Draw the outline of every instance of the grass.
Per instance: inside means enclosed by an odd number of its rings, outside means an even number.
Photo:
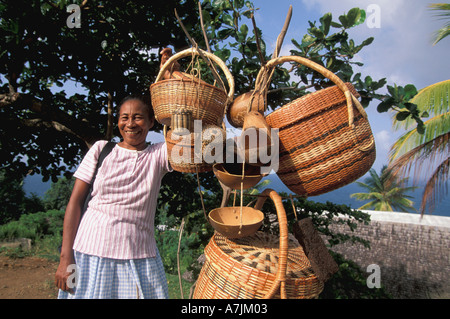
[[[172,299],[182,299],[178,275],[166,274],[169,290],[169,298]],[[183,295],[183,299],[189,299],[189,297],[190,289],[193,284],[193,283],[187,281],[183,279],[182,278]]]

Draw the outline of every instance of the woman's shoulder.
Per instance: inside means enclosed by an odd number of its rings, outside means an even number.
[[[93,149],[94,147],[98,149],[100,149],[104,147],[108,142],[107,140],[99,140],[95,142],[92,146]]]

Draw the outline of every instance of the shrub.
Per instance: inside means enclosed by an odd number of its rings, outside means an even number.
[[[0,226],[0,240],[11,240],[17,238],[30,238],[34,242],[47,236],[61,236],[64,216],[64,211],[56,210],[50,210],[46,212],[40,212],[22,215],[17,221],[12,221],[6,224]]]

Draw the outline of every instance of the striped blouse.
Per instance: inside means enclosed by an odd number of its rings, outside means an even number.
[[[159,191],[163,176],[171,170],[168,161],[166,143],[160,143],[148,146],[145,150],[140,151],[125,149],[117,144],[104,160],[95,178],[91,201],[80,223],[75,240],[73,249],[81,253],[115,259],[134,259],[152,257],[156,257],[156,244],[154,236],[154,219]],[[98,157],[106,141],[97,141],[86,155],[74,175],[78,179],[91,183]]]

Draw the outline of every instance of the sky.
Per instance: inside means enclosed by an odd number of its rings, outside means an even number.
[[[418,90],[427,86],[450,78],[450,38],[445,39],[433,47],[432,42],[432,34],[444,24],[428,7],[430,1],[422,0],[280,0],[273,1],[261,0],[255,0],[254,4],[259,10],[255,16],[256,24],[262,31],[264,40],[269,48],[269,52],[273,52],[278,35],[282,29],[290,4],[293,8],[292,16],[287,34],[283,42],[282,55],[290,55],[289,50],[293,48],[292,39],[300,41],[309,26],[308,21],[317,21],[326,13],[331,12],[334,21],[338,21],[339,15],[348,12],[351,8],[356,7],[366,10],[366,23],[349,30],[350,37],[358,44],[369,37],[374,37],[373,43],[362,50],[354,59],[363,63],[363,67],[354,67],[355,73],[360,72],[363,78],[368,75],[377,80],[385,77],[388,85],[399,85],[414,84]],[[376,142],[377,158],[373,166],[378,172],[384,164],[388,164],[388,154],[391,146],[402,132],[394,132],[392,128],[391,114],[376,112],[377,101],[371,103],[367,109],[369,120]]]

